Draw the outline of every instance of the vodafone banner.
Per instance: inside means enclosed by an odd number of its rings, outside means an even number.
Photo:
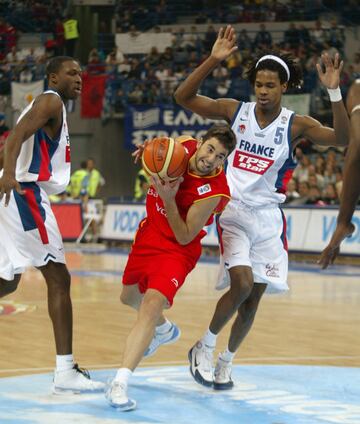
[[[308,207],[300,208],[284,207],[283,209],[287,219],[287,236],[290,251],[309,252],[321,252],[330,240],[331,236],[335,229],[338,210],[336,208],[322,207]],[[141,204],[109,204],[106,209],[101,235],[102,239],[115,240],[133,240],[135,233],[140,222],[146,215],[145,206]],[[360,255],[360,208],[354,214],[353,221],[355,228],[354,235],[343,242],[341,252],[356,255]],[[214,246],[218,244],[216,226],[214,222],[210,227],[205,228],[208,234],[203,240],[203,244],[209,246]]]

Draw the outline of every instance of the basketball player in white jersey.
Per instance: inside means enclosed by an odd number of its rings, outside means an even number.
[[[339,77],[342,66],[337,55],[334,64],[326,54],[322,56],[324,68],[318,64],[318,71],[321,81],[329,91],[334,117],[334,129],[324,127],[316,120],[308,116],[301,116],[281,106],[282,96],[288,88],[300,85],[301,73],[294,61],[287,56],[263,55],[257,58],[249,68],[248,77],[254,88],[256,102],[246,103],[232,99],[213,99],[197,94],[202,82],[217,66],[237,49],[235,31],[230,25],[225,30],[221,28],[210,55],[202,64],[191,73],[175,92],[175,100],[186,108],[208,118],[223,119],[230,122],[237,137],[237,146],[228,159],[227,176],[232,198],[219,220],[222,233],[223,253],[221,262],[226,268],[219,281],[218,288],[230,283],[230,288],[219,300],[209,327],[202,339],[189,351],[190,371],[198,383],[220,389],[232,389],[231,364],[236,352],[252,325],[260,299],[265,291],[287,290],[288,261],[285,218],[278,205],[285,201],[286,185],[296,165],[293,159],[293,151],[300,137],[305,137],[315,143],[323,145],[343,145],[348,142],[349,122],[339,88]],[[232,326],[227,349],[220,355],[213,374],[212,359],[218,334],[236,312],[236,317]],[[222,279],[228,275],[228,281]]]
[[[360,78],[352,84],[347,96],[347,109],[350,115],[350,144],[346,156],[343,174],[343,188],[341,194],[341,199],[336,229],[328,245],[324,250],[321,255],[319,262],[324,270],[328,265],[333,263],[339,252],[341,243],[345,238],[349,236],[354,232],[355,228],[351,221],[354,212],[360,195]]]
[[[53,325],[56,347],[56,367],[53,387],[54,393],[90,391],[104,388],[103,383],[92,381],[86,371],[80,369],[74,362],[72,352],[72,307],[70,295],[70,275],[66,266],[62,239],[53,213],[50,206],[48,195],[63,192],[68,184],[70,175],[70,148],[65,106],[64,102],[78,97],[81,92],[81,69],[79,63],[70,57],[53,57],[47,67],[48,90],[36,98],[22,113],[16,125],[7,138],[0,165],[0,298],[15,291],[20,280],[21,275],[29,265],[40,269],[46,281],[48,292],[48,310]]]

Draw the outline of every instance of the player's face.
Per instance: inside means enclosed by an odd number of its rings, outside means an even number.
[[[278,107],[281,101],[282,94],[285,93],[287,87],[287,83],[281,84],[279,77],[277,72],[266,70],[267,69],[258,71],[256,77],[254,87],[256,99],[257,107],[266,111],[268,111]]]
[[[54,75],[57,87],[56,88],[59,93],[65,100],[76,99],[81,93],[82,84],[81,73],[81,68],[77,61],[70,60],[63,63],[58,73]]]
[[[228,154],[227,150],[218,139],[213,137],[203,142],[198,149],[195,156],[195,162],[196,174],[201,175],[209,175],[218,168],[222,166]]]

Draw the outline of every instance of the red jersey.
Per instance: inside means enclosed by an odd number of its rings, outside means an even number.
[[[175,200],[181,217],[185,222],[188,211],[193,204],[212,197],[219,197],[219,202],[206,224],[209,225],[213,222],[213,215],[222,211],[230,199],[230,193],[225,174],[222,168],[218,170],[215,175],[203,176],[193,175],[188,169],[183,176],[184,180],[181,184],[177,193]],[[147,225],[153,226],[159,234],[169,241],[177,243],[175,236],[168,222],[164,205],[161,198],[152,185],[148,191],[146,202],[147,217],[146,222]],[[197,149],[197,139],[189,138],[182,141],[182,143],[188,152],[190,159],[195,153]],[[207,233],[202,229],[195,238],[190,244],[197,244]]]

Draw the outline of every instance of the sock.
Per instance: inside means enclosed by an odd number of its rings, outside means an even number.
[[[161,334],[167,333],[170,329],[172,325],[172,324],[169,320],[165,318],[165,323],[160,325],[156,327],[156,333]]]
[[[209,328],[201,340],[204,345],[208,348],[210,349],[214,349],[216,345],[217,335],[211,332]]]
[[[128,383],[128,381],[133,373],[134,372],[127,368],[119,368],[116,375],[114,379],[115,380],[122,383],[127,387]]]
[[[67,355],[56,355],[56,371],[65,371],[73,368],[74,364],[73,354],[69,354]]]
[[[226,362],[232,362],[233,359],[235,355],[235,351],[234,353],[232,352],[227,348],[226,350],[219,355],[220,359]]]

